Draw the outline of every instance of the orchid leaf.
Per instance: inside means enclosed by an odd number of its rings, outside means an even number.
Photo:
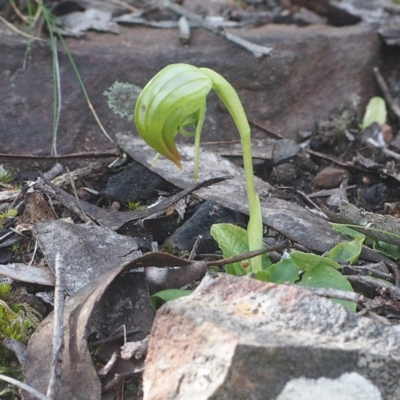
[[[194,290],[174,289],[168,289],[156,293],[150,297],[150,304],[151,306],[154,310],[155,311],[160,307],[161,303],[178,299],[179,298],[187,296],[194,292],[192,291]]]
[[[230,224],[221,223],[221,224],[213,224],[210,231],[211,235],[218,244],[223,253],[224,258],[226,258],[250,251],[249,250],[247,231],[237,226]],[[247,274],[249,269],[249,263],[248,259],[243,261],[226,265],[225,269],[228,274],[236,275],[238,276]]]
[[[326,258],[339,262],[343,262],[352,264],[357,261],[361,253],[364,240],[364,237],[357,236],[353,241],[345,242],[341,242],[328,252]]]
[[[327,265],[321,265],[317,266],[311,270],[303,274],[301,279],[298,283],[299,285],[309,287],[314,287],[327,288],[348,291],[354,291],[348,280],[339,272]],[[339,299],[331,299],[335,302],[341,304],[347,308],[354,312],[356,311],[356,303],[350,301]]]
[[[387,242],[376,240],[374,240],[373,246],[374,250],[378,251],[378,252],[387,257],[394,260],[399,260],[400,258],[400,246],[395,245]]]
[[[334,230],[342,234],[350,237],[354,239],[358,237],[366,238],[366,235],[354,229],[353,229],[347,225],[343,224],[333,223],[331,225]]]
[[[244,253],[249,251],[248,238],[248,232],[242,228],[239,227],[232,224],[222,223],[212,225],[210,233],[221,249],[223,253],[224,258],[226,258]],[[244,275],[250,272],[250,260],[246,260],[226,265],[225,268],[226,272],[233,275]],[[263,270],[271,266],[271,262],[269,256],[266,254],[262,254],[262,262]]]
[[[280,261],[270,266],[264,270],[256,273],[255,278],[262,281],[271,282],[280,284],[287,283],[294,283],[299,280],[299,269],[292,259],[288,258]]]
[[[321,256],[310,253],[298,252],[291,252],[290,257],[300,269],[304,272],[311,272],[315,268],[321,266],[328,266],[332,268],[337,269],[341,268],[341,265],[335,261]]]

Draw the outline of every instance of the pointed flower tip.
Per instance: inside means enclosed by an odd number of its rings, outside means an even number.
[[[180,159],[175,159],[173,160],[172,160],[179,169],[182,170],[182,166],[181,161]]]

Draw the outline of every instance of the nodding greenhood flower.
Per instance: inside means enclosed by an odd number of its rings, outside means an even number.
[[[241,139],[250,217],[248,228],[249,246],[250,251],[263,248],[262,235],[262,218],[258,195],[255,189],[252,160],[251,147],[250,129],[244,109],[236,92],[230,84],[221,75],[207,68],[199,68],[186,64],[172,64],[163,69],[150,80],[139,96],[135,108],[135,120],[137,131],[148,144],[160,154],[172,161],[181,169],[181,159],[175,144],[175,136],[179,133],[191,137],[193,133],[188,131],[188,127],[195,127],[195,180],[198,176],[198,166],[200,138],[206,110],[206,97],[213,88],[227,108],[239,131]],[[251,260],[253,271],[261,270],[261,257],[257,257]],[[253,265],[258,265],[254,269]]]
[[[181,169],[181,159],[175,145],[175,135],[180,132],[185,135],[193,135],[185,130],[190,126],[196,126],[196,135],[200,135],[205,115],[206,97],[212,88],[212,80],[201,69],[185,64],[174,64],[166,67],[151,79],[140,95],[136,104],[135,113],[135,121],[138,132],[147,143],[160,154],[174,162]]]

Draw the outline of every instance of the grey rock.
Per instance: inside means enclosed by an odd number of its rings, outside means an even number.
[[[300,147],[294,140],[290,139],[284,139],[276,141],[273,152],[273,158],[272,160],[274,165],[276,165],[291,159],[299,153]]]
[[[144,400],[162,399],[231,400],[247,399],[260,400],[307,399],[314,398],[342,400],[347,399],[394,400],[400,398],[400,335],[390,327],[385,327],[374,321],[356,315],[327,299],[317,297],[308,291],[292,286],[264,283],[252,279],[223,275],[216,278],[206,278],[191,296],[167,303],[157,312],[152,331],[144,375]],[[346,393],[353,393],[354,397],[347,397]]]
[[[199,208],[194,215],[172,234],[165,242],[172,244],[174,248],[181,251],[184,250],[191,250],[197,238],[200,234],[205,239],[210,239],[210,229],[213,224],[222,223],[229,223],[245,227],[246,225],[245,216],[237,211],[231,210],[216,202],[211,200],[206,200]],[[210,241],[206,241],[203,245],[203,249],[199,249],[199,252],[205,251],[211,253],[217,249],[215,245],[211,247]],[[209,246],[210,247],[207,251],[205,246]]]
[[[173,186],[161,177],[147,168],[136,162],[132,162],[120,173],[111,177],[108,182],[105,189],[100,193],[104,196],[109,199],[117,201],[121,203],[126,203],[129,201],[136,201],[147,200],[152,198],[158,196],[158,191],[163,190],[170,190]]]
[[[279,183],[283,185],[291,185],[296,180],[297,176],[297,170],[295,165],[291,163],[284,163],[274,167],[274,172]]]
[[[128,133],[135,132],[132,123],[114,114],[108,107],[104,92],[117,81],[130,83],[142,87],[162,68],[171,63],[184,62],[213,69],[225,76],[238,92],[249,118],[264,124],[288,137],[295,138],[296,132],[311,129],[315,120],[327,118],[333,110],[355,96],[360,98],[360,110],[374,94],[375,86],[372,67],[376,65],[380,46],[376,33],[368,27],[359,25],[343,28],[313,26],[300,28],[293,26],[270,25],[262,27],[233,31],[237,35],[257,44],[274,47],[274,54],[262,60],[257,59],[247,51],[209,32],[199,29],[194,30],[190,46],[180,44],[177,30],[121,27],[121,32],[118,36],[87,33],[85,40],[67,39],[68,45],[85,83],[93,105],[111,137],[117,132]],[[53,99],[52,65],[50,48],[37,42],[32,43],[26,68],[22,66],[28,40],[1,25],[0,31],[0,78],[3,86],[0,95],[0,141],[3,153],[39,155],[50,154],[52,141]],[[105,150],[115,147],[102,133],[88,107],[64,49],[59,44],[59,56],[62,97],[62,109],[58,134],[58,154]],[[204,141],[231,140],[238,137],[230,117],[215,95],[209,96],[207,117],[203,137]]]

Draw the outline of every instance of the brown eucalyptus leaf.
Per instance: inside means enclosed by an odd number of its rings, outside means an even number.
[[[87,338],[95,308],[102,299],[106,291],[121,272],[148,266],[161,266],[188,265],[189,262],[165,253],[148,253],[129,262],[115,266],[111,266],[109,270],[97,275],[84,287],[66,301],[64,315],[64,345],[60,375],[60,391],[57,398],[64,400],[99,400],[101,396],[101,384],[93,364],[87,343]],[[44,319],[28,344],[28,354],[24,369],[26,383],[44,394],[47,390],[50,374],[50,364],[52,355],[53,313],[48,316]],[[24,400],[33,400],[32,396],[28,393],[24,393]]]

